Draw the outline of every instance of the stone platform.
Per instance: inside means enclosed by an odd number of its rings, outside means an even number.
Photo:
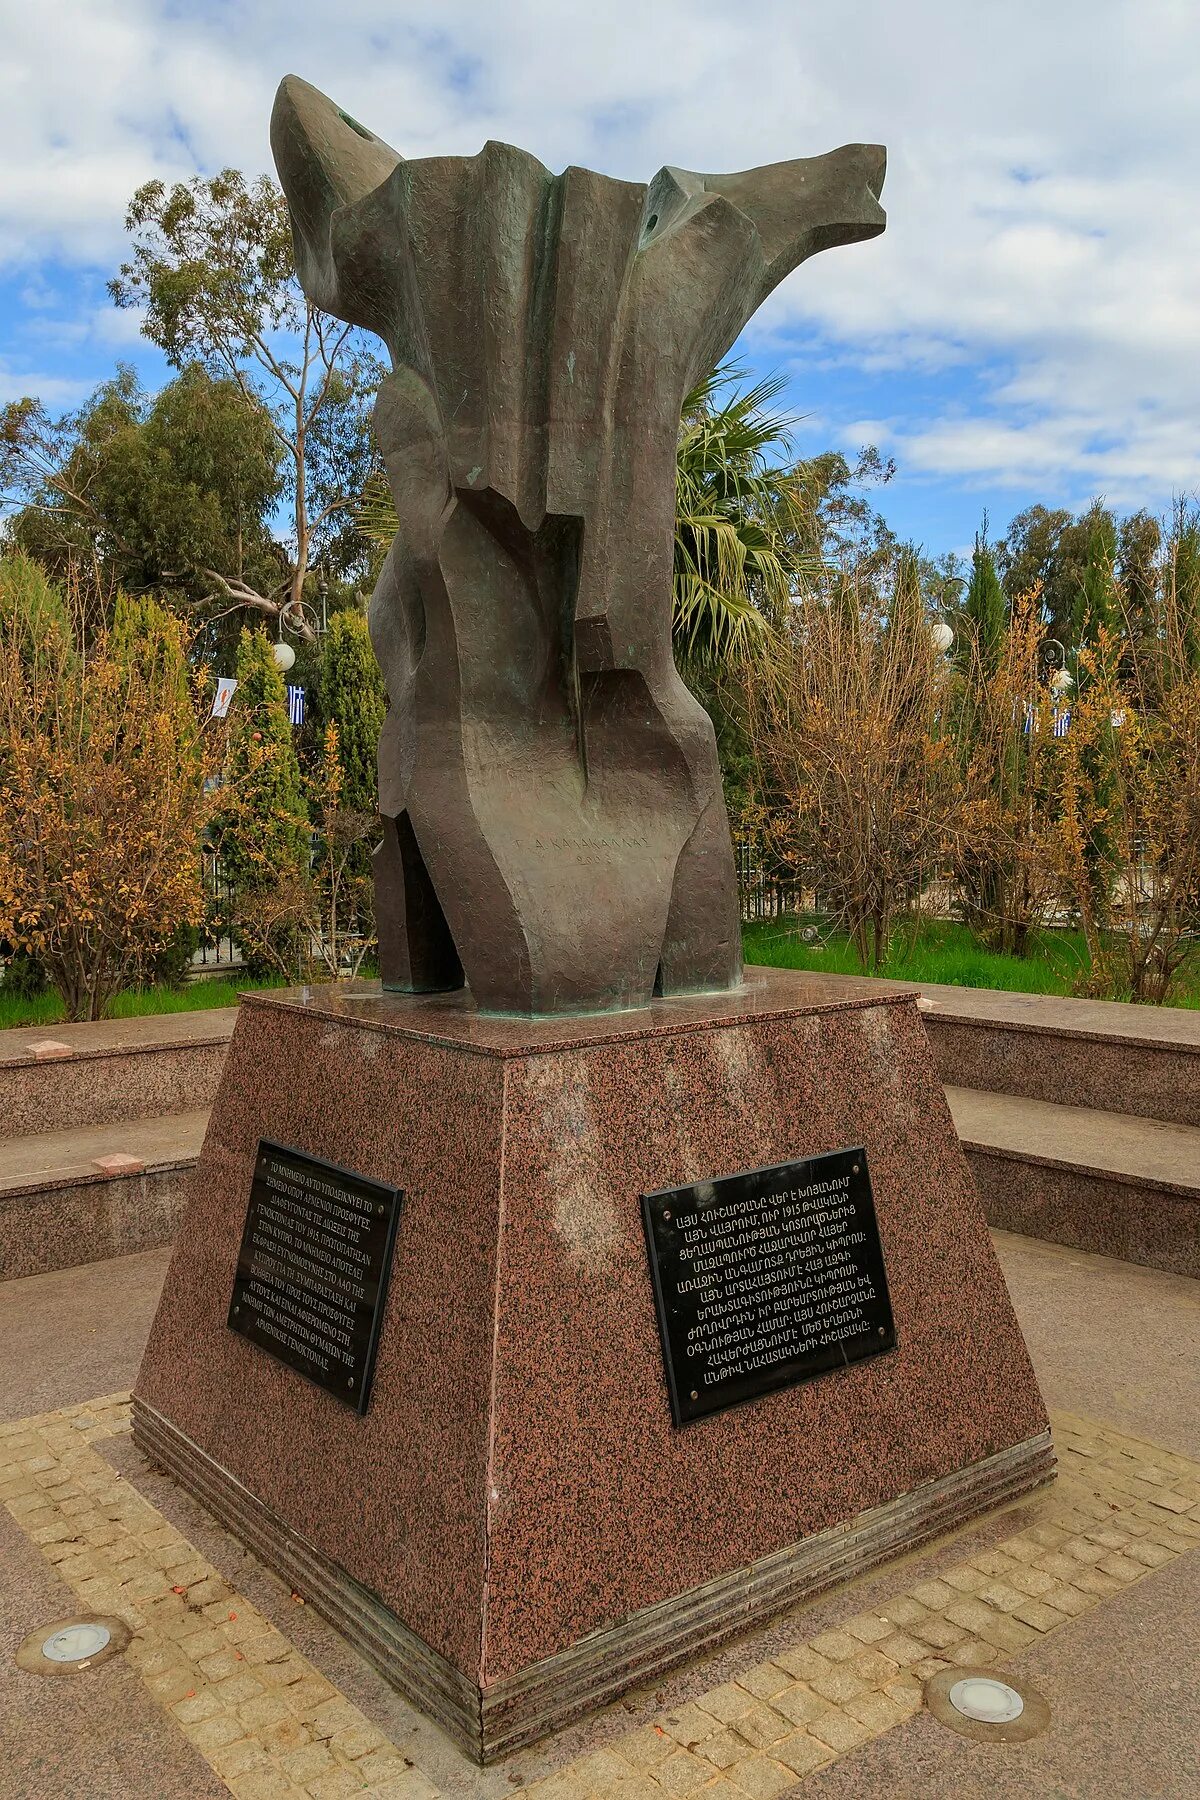
[[[1200,1289],[1181,1278],[999,1233],[996,1247],[1055,1421],[1058,1480],[681,1666],[542,1743],[483,1770],[410,1705],[331,1627],[130,1443],[124,1406],[99,1399],[131,1384],[167,1268],[164,1250],[0,1284],[0,1583],[0,1628],[11,1645],[45,1621],[90,1608],[119,1614],[134,1634],[128,1651],[77,1679],[53,1680],[0,1664],[0,1730],[6,1795],[85,1794],[97,1800],[311,1800],[516,1800],[759,1800],[842,1793],[860,1800],[1039,1800],[1049,1792],[1119,1800],[1200,1789],[1200,1686],[1190,1680],[1200,1582]],[[1052,1709],[1047,1733],[1029,1744],[970,1744],[921,1708],[922,1681],[950,1665],[988,1663],[1041,1689]]]
[[[737,994],[661,1002],[639,1012],[537,1020],[482,1017],[466,1001],[320,989],[246,999],[134,1398],[136,1440],[321,1607],[405,1692],[485,1760],[534,1739],[665,1667],[1043,1480],[1053,1466],[1046,1416],[911,995],[883,984],[829,985],[817,977],[760,969]],[[860,1144],[867,1148],[898,1336],[897,1350],[678,1430],[671,1423],[639,1208],[640,1194]],[[225,1327],[257,1143],[264,1136],[406,1190],[370,1410],[362,1419]]]

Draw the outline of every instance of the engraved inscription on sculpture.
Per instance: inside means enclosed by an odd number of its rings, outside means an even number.
[[[894,1346],[895,1338],[865,1156],[861,1148],[645,1197],[643,1205],[673,1409],[677,1424]]]
[[[362,1413],[366,1408],[401,1193],[285,1147],[263,1141],[259,1148],[228,1321],[231,1327]]]

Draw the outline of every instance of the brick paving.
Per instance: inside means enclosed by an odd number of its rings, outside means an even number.
[[[922,1705],[922,1682],[942,1667],[996,1665],[1200,1544],[1200,1463],[1072,1414],[1052,1418],[1061,1471],[1055,1483],[1011,1509],[1020,1529],[824,1632],[798,1641],[697,1698],[607,1742],[515,1794],[543,1800],[648,1800],[702,1794],[710,1800],[776,1800],[814,1772],[908,1720]],[[126,1654],[152,1696],[237,1800],[334,1800],[358,1794],[381,1800],[428,1800],[443,1791],[194,1548],[93,1446],[128,1429],[128,1396],[115,1396],[0,1425],[0,1501],[84,1608],[123,1617],[135,1635]]]

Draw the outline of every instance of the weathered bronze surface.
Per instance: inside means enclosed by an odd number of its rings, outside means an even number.
[[[676,674],[671,647],[675,447],[681,403],[780,280],[811,253],[882,232],[883,149],[865,145],[722,177],[664,168],[647,187],[572,168],[555,177],[528,152],[489,142],[477,156],[405,160],[305,82],[285,78],[272,114],[272,148],[292,215],[300,279],[312,302],[385,340],[394,368],[380,389],[374,422],[401,525],[371,602],[371,632],[392,702],[379,749],[384,839],[375,859],[381,969],[386,986],[422,992],[467,985],[483,1009],[538,1012],[640,1005],[653,995],[728,988],[740,981],[740,930],[734,867],[711,721]]]

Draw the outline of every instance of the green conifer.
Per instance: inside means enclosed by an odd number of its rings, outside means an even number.
[[[230,708],[230,731],[224,781],[227,798],[215,829],[221,852],[224,876],[231,893],[235,935],[238,904],[308,870],[310,838],[307,809],[288,711],[283,678],[274,660],[271,643],[263,632],[243,629],[239,642],[235,671],[238,684]],[[250,954],[244,940],[242,945],[251,973],[265,972],[271,965]]]
[[[981,530],[976,534],[972,559],[972,569],[963,607],[972,642],[977,646],[984,672],[990,676],[997,667],[1008,619],[1009,603],[997,570],[993,551],[987,540],[987,518],[985,514]]]
[[[320,680],[320,708],[325,721],[337,726],[340,761],[344,774],[343,805],[356,811],[375,812],[378,804],[377,755],[379,736],[385,713],[384,689],[378,664],[370,642],[365,616],[353,609],[335,612],[323,640]]]

